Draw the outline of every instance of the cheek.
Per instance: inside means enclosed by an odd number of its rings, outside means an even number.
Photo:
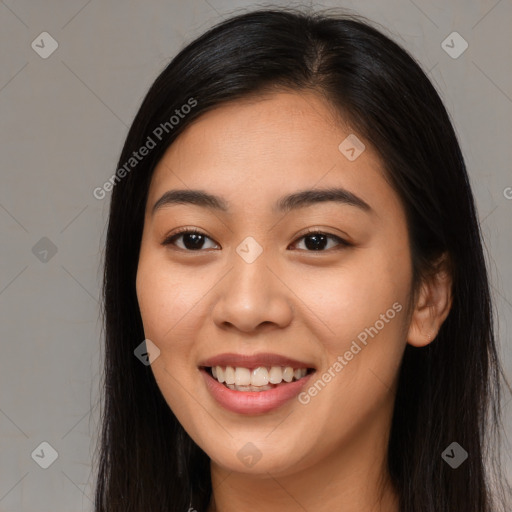
[[[190,396],[184,389],[191,389],[190,369],[194,336],[190,324],[195,305],[203,294],[199,288],[200,282],[191,280],[189,275],[179,272],[155,251],[142,251],[140,255],[136,281],[137,297],[143,325],[145,337],[153,342],[160,350],[159,356],[152,362],[151,367],[155,380],[169,406],[180,420],[186,421]]]
[[[197,384],[197,375],[191,374],[190,369],[195,367],[198,356],[197,340],[201,338],[200,331],[208,321],[207,314],[209,309],[205,307],[205,297],[218,279],[217,274],[209,270],[199,273],[197,268],[187,268],[172,264],[166,256],[165,251],[151,250],[143,251],[140,256],[136,283],[137,295],[145,336],[153,342],[160,350],[159,357],[150,365],[155,377],[165,396],[171,398],[181,394],[181,383],[185,384],[189,389]],[[173,410],[177,404],[172,404]]]
[[[173,305],[176,302],[177,294],[173,292],[174,287],[168,285],[165,279],[162,278],[162,273],[158,266],[151,263],[151,258],[142,258],[138,267],[136,283],[137,297],[145,334],[146,337],[155,341],[161,341],[162,337],[166,330],[170,329],[172,325]]]
[[[347,258],[343,265],[332,270],[320,269],[309,271],[299,278],[295,277],[293,287],[294,291],[304,305],[303,318],[310,318],[315,326],[315,330],[332,358],[350,348],[351,342],[359,336],[364,340],[364,332],[377,324],[380,338],[386,338],[391,342],[399,339],[403,328],[405,305],[408,295],[410,280],[410,271],[406,261],[398,261],[395,256],[376,251],[365,251]],[[399,306],[392,307],[396,303],[400,304],[402,311],[398,313]]]
[[[369,251],[354,256],[343,268],[338,268],[332,273],[318,273],[314,279],[301,280],[301,288],[295,291],[314,314],[317,338],[321,341],[325,357],[317,386],[308,390],[304,400],[316,401],[318,417],[322,417],[320,409],[324,408],[324,414],[338,417],[345,422],[357,421],[361,414],[369,414],[385,400],[390,399],[390,392],[397,374],[405,345],[406,306],[411,274],[406,258],[397,259],[395,254],[378,251]],[[329,409],[336,402],[342,407],[335,410]],[[323,395],[317,401],[316,394]]]
[[[159,343],[164,345],[173,337],[174,331],[178,329],[180,320],[191,311],[201,294],[201,282],[191,279],[190,275],[174,267],[162,256],[156,251],[142,250],[139,260],[136,283],[137,297],[146,336],[151,339],[151,335]]]

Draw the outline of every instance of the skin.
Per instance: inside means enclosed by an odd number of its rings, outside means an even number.
[[[145,335],[161,350],[151,367],[162,394],[184,428],[211,459],[213,497],[208,511],[260,510],[286,512],[301,510],[357,512],[368,511],[398,512],[397,495],[389,482],[385,461],[399,366],[406,343],[421,347],[433,340],[451,305],[449,274],[441,272],[423,283],[411,310],[412,268],[405,214],[398,196],[385,179],[379,155],[360,134],[366,148],[356,160],[350,162],[337,147],[353,130],[332,116],[333,108],[312,92],[281,92],[225,104],[201,116],[170,146],[156,168],[150,186],[136,284]],[[246,416],[225,410],[211,397],[198,370],[199,361],[223,352],[254,353],[273,352],[311,363],[322,376],[364,329],[374,325],[397,302],[403,307],[306,406],[293,399],[275,411]],[[285,213],[273,213],[272,204],[283,195],[305,189],[332,187],[345,187],[371,206],[370,214],[354,206],[332,202],[319,203]],[[199,189],[223,197],[229,204],[229,213],[189,204],[172,204],[150,213],[155,202],[169,189]],[[181,227],[194,227],[206,235],[202,249],[185,249],[186,236],[176,238],[173,245],[162,245],[163,240]],[[340,245],[338,239],[328,239],[328,246],[318,251],[308,249],[304,236],[308,227],[347,240],[351,246]],[[235,250],[248,235],[254,238],[264,250],[254,262],[248,264]],[[256,446],[262,458],[249,468],[236,455],[249,442]]]

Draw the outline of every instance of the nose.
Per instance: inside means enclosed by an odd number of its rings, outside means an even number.
[[[232,259],[233,265],[217,289],[216,301],[212,311],[213,320],[217,326],[225,330],[230,329],[236,330],[246,333],[269,330],[286,327],[291,321],[293,316],[292,298],[293,294],[283,281],[278,269],[270,254],[265,249],[256,260],[250,263],[235,253]]]

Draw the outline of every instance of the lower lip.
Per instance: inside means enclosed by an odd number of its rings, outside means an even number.
[[[225,385],[220,383],[209,374],[204,368],[200,369],[208,389],[216,401],[227,410],[237,413],[246,414],[256,414],[268,412],[278,408],[299,394],[313,373],[307,375],[299,380],[288,383],[283,383],[270,390],[253,392],[249,391],[245,392],[228,389]]]

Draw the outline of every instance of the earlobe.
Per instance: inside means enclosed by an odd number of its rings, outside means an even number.
[[[411,317],[407,339],[409,344],[416,347],[422,347],[431,343],[437,335],[441,326],[446,319],[450,311],[452,304],[452,276],[449,270],[448,257],[444,254],[437,266],[437,271],[422,282],[417,301]]]

